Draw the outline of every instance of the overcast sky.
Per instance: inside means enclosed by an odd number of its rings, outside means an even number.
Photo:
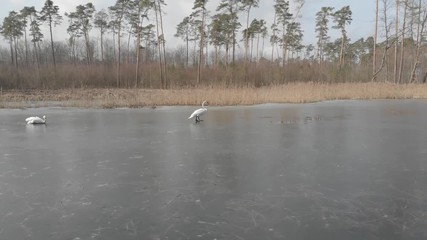
[[[300,20],[304,34],[304,44],[315,44],[315,14],[323,7],[329,6],[333,7],[337,10],[345,6],[349,5],[352,12],[352,16],[353,20],[350,26],[348,26],[348,36],[354,41],[362,37],[373,36],[375,11],[375,0],[306,0],[302,13],[302,17]],[[164,30],[168,48],[173,48],[184,43],[181,40],[173,37],[176,32],[175,26],[191,13],[194,0],[165,0],[166,6],[164,10],[166,14],[164,17]],[[62,15],[66,12],[74,11],[77,5],[92,2],[95,6],[96,10],[106,9],[110,6],[114,5],[115,0],[53,0],[55,5],[58,5]],[[0,0],[1,3],[0,12],[1,23],[11,10],[17,11],[21,10],[24,6],[35,6],[37,11],[41,10],[45,0]],[[274,17],[273,0],[260,0],[259,8],[252,9],[251,18],[264,19],[268,22],[268,26],[271,26],[273,15]],[[55,42],[67,39],[66,29],[68,25],[67,19],[64,15],[64,20],[62,24],[55,29],[54,38]],[[212,14],[215,14],[215,10],[219,0],[209,0],[207,7]],[[339,37],[338,31],[334,30],[330,30],[330,35],[332,35],[332,39]],[[3,36],[0,41],[4,42]],[[44,31],[46,37],[48,33]]]

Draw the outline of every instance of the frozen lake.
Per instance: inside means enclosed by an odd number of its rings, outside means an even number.
[[[255,239],[314,239],[318,240],[427,239],[427,101],[419,100],[402,101],[339,101],[297,105],[273,104],[243,107],[209,107],[203,122],[196,124],[187,118],[195,107],[162,107],[155,109],[116,109],[112,110],[84,109],[43,108],[21,110],[0,109],[0,239],[64,240],[109,239],[113,240],[138,239]],[[47,125],[26,125],[24,120],[28,115],[47,115]]]

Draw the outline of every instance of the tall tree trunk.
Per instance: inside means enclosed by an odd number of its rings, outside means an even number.
[[[209,63],[209,44],[204,44],[205,46],[205,54],[204,61],[205,61],[204,63],[205,67],[208,67]],[[209,34],[208,36],[209,29],[206,30],[207,34],[206,39],[209,39]]]
[[[246,64],[248,57],[249,41],[249,36],[248,38],[249,30],[249,25],[250,9],[251,9],[250,6],[249,6],[246,19],[246,30],[244,35],[245,41],[245,53],[244,60]]]
[[[253,54],[254,40],[255,39],[251,38],[251,43],[248,61],[250,63],[252,62]]]
[[[36,45],[36,43],[34,40],[33,44],[34,48],[35,60],[36,60],[37,72],[38,83],[39,85],[41,80],[40,75],[40,67],[38,53]]]
[[[143,19],[140,19],[141,13],[141,6],[138,6],[138,22],[136,32],[137,30],[136,49],[136,60],[135,79],[135,88],[138,88],[139,82],[139,76],[140,60],[141,44],[141,28],[143,23]]]
[[[192,57],[193,55],[192,60],[192,66],[195,67],[197,63],[197,41],[195,41],[193,45],[193,52]]]
[[[287,34],[286,27],[287,26],[283,25],[283,30],[282,28],[283,33],[282,38],[282,66],[281,70],[282,74],[281,75],[281,79],[279,80],[283,81],[280,83],[284,83],[286,79],[286,69],[285,69],[287,50]],[[279,48],[278,46],[277,48]]]
[[[77,44],[75,40],[73,40],[72,47],[72,60],[74,65],[76,65],[77,61]]]
[[[225,64],[227,71],[229,66],[229,61],[230,47],[230,43],[231,42],[227,41],[225,43]],[[229,39],[230,35],[231,34],[227,33],[227,39]]]
[[[285,51],[286,47],[285,48],[286,42],[285,44],[286,40],[286,29],[285,25],[283,25],[282,32],[282,66],[284,69],[285,63],[285,55],[286,55]]]
[[[427,70],[426,70],[423,77],[422,83],[426,83],[427,81]]]
[[[139,76],[140,58],[141,47],[140,44],[141,35],[139,29],[140,31],[140,27],[138,26],[137,40],[136,43],[136,61],[135,84],[135,88],[138,88]]]
[[[91,61],[90,45],[89,40],[89,36],[87,32],[85,32],[84,35],[85,40],[86,52],[87,64],[89,65]]]
[[[14,65],[15,64],[14,57],[13,41],[13,39],[11,36],[9,41],[10,45],[10,51],[11,61],[11,65]]]
[[[117,59],[116,54],[116,42],[115,35],[116,35],[113,30],[113,42],[112,40],[113,44],[113,59]]]
[[[414,62],[411,73],[411,77],[410,81],[411,83],[415,82],[416,78],[416,71],[419,66],[420,62],[419,58],[420,56],[422,44],[422,36],[421,36],[424,31],[427,19],[427,11],[425,12],[423,16],[422,17],[422,12],[421,10],[422,6],[421,1],[423,0],[419,0],[419,13],[418,20],[417,33],[416,46],[416,50]]]
[[[22,83],[20,77],[20,70],[18,68],[18,61],[17,44],[17,39],[15,36],[14,40],[14,44],[15,58],[15,68],[14,73],[15,77],[16,85],[18,88],[22,88]]]
[[[259,55],[260,57],[259,51],[260,35],[260,34],[257,35],[256,50],[256,63],[258,63],[260,58]]]
[[[218,55],[219,51],[218,46],[215,45],[215,49],[214,64],[214,68],[217,69],[218,65]]]
[[[116,82],[117,87],[120,87],[121,77],[121,73],[120,75],[121,69],[121,24],[120,22],[118,28],[117,45],[118,43],[117,52],[117,63]]]
[[[128,35],[127,48],[127,61],[126,61],[128,65],[130,62],[130,47],[131,33],[132,29],[131,29]]]
[[[237,28],[233,27],[233,31],[232,36],[233,40],[232,51],[232,64],[236,63],[235,62],[235,57],[236,43],[237,45],[236,40],[236,29]],[[231,12],[232,16],[233,14],[234,13],[237,17],[239,7],[237,3],[237,0],[235,4],[234,12]]]
[[[188,68],[189,62],[189,38],[187,33],[186,38],[186,68]]]
[[[274,60],[274,53],[275,43],[275,39],[273,39],[272,44],[271,60],[272,64]],[[273,19],[274,23],[273,21],[274,26],[276,25],[276,12]],[[272,36],[275,36],[276,30],[275,32],[275,28],[274,27],[273,32]]]
[[[104,59],[104,55],[103,42],[103,35],[102,31],[104,30],[101,30],[100,38],[101,44],[100,42],[101,52],[101,60],[103,63]]]
[[[158,8],[157,3],[154,4],[155,12],[156,23],[157,41],[157,46],[159,62],[158,61],[159,65],[160,81],[161,88],[165,88],[165,84],[163,75],[162,58],[161,42],[163,37],[160,35],[159,24]]]
[[[225,65],[228,70],[229,58],[229,45],[230,44],[226,43],[225,48]]]
[[[398,38],[399,40],[398,31],[398,19],[399,11],[398,13],[399,5],[399,0],[396,0],[395,3],[396,6],[395,7],[396,12],[395,13],[395,39],[396,37],[395,43],[394,60],[394,82],[397,83],[398,83],[397,73],[398,57]]]
[[[387,14],[387,0],[383,0],[383,16],[384,20],[385,38],[385,48],[386,50],[391,47],[389,39],[389,30]],[[388,55],[387,53],[384,57],[385,66],[386,70],[386,75],[384,80],[387,82],[389,82],[389,74],[390,70],[389,69],[388,59]]]
[[[377,47],[376,49],[377,43],[378,26],[378,22],[379,4],[379,0],[376,0],[376,10],[375,21],[374,38],[373,55],[372,63],[373,67],[373,73],[372,71],[373,76],[371,81],[375,81],[376,79],[376,74],[375,76],[376,70],[376,55]]]
[[[163,63],[163,69],[164,83],[166,88],[168,88],[168,83],[167,74],[166,69],[167,71],[166,64],[166,57],[165,42],[165,38],[163,26],[163,22],[162,11],[161,7],[160,2],[158,2],[160,22],[160,28],[162,37],[163,35],[162,41],[162,45]]]
[[[204,38],[204,32],[205,16],[205,12],[203,9],[202,16],[202,22],[200,28],[200,36],[199,51],[198,68],[197,80],[197,84],[200,84],[201,80],[201,69],[203,56]]]
[[[398,80],[400,84],[402,81],[403,64],[404,52],[404,43],[406,27],[406,23],[407,11],[408,0],[405,0],[404,5],[404,15],[403,20],[402,33],[401,50],[400,59],[399,74],[399,78]]]
[[[245,39],[245,48],[244,65],[244,81],[246,84],[247,80],[248,57],[249,41],[249,36],[248,38],[249,30],[249,21],[251,5],[250,7],[249,5],[248,9],[246,22],[247,26],[246,24]]]
[[[51,44],[52,56],[54,68],[55,74],[55,79],[56,77],[56,62],[55,57],[54,44],[53,40],[52,25],[52,24],[50,20],[49,27],[51,42]]]
[[[234,64],[235,60],[235,53],[236,43],[236,39],[235,41],[236,35],[234,31],[233,32],[233,38],[232,42],[233,40],[232,49],[232,64]]]
[[[341,68],[343,64],[344,60],[344,50],[345,36],[342,36],[340,51],[339,64],[339,68]]]
[[[18,68],[18,55],[17,48],[18,44],[16,36],[14,39],[14,43],[15,57],[15,67]]]
[[[260,58],[263,58],[264,56],[264,51],[265,43],[265,39],[263,36],[262,40],[261,49]]]
[[[288,41],[288,36],[286,36],[288,35],[284,36],[284,40],[283,53],[283,67],[285,66],[286,62],[287,55]]]
[[[24,36],[25,52],[25,56],[26,66],[30,65],[29,64],[28,59],[28,49],[27,36],[27,32],[25,28],[24,30]]]

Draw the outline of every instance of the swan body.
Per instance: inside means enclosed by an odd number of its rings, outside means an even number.
[[[24,120],[28,123],[26,124],[46,124],[46,116],[44,116],[41,118],[37,116],[32,116],[34,117],[29,117]]]
[[[196,110],[192,113],[188,119],[196,118],[195,119],[196,123],[200,122],[201,121],[200,116],[201,116],[207,112],[207,108],[203,105],[208,102],[207,101],[203,101],[202,106],[203,107]]]

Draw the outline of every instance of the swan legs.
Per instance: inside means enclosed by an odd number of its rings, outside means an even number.
[[[196,116],[195,121],[197,123],[201,121],[204,121],[202,120],[201,120],[199,116]]]

